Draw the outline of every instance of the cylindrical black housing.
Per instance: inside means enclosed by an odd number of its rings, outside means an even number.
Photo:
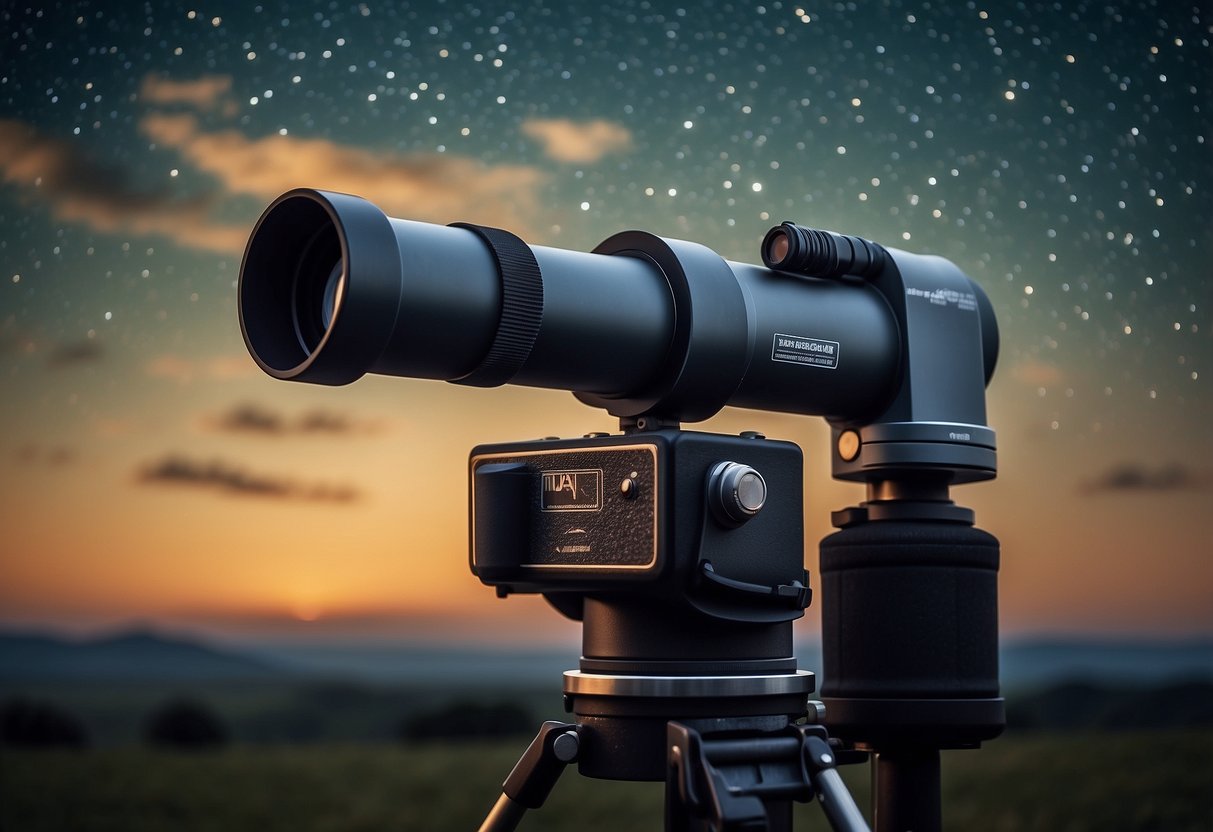
[[[581,669],[586,672],[649,675],[734,675],[795,672],[791,621],[768,624],[752,624],[721,620],[693,614],[673,602],[660,606],[647,599],[637,599],[621,592],[604,597],[592,596],[585,598]]]
[[[865,698],[941,698],[998,696],[997,617],[997,576],[1000,549],[996,537],[961,523],[880,521],[863,523],[840,530],[821,542],[821,561],[823,632],[830,636],[823,644],[825,695]]]
[[[659,415],[667,419],[693,421],[708,417],[727,405],[857,420],[878,413],[899,385],[901,333],[888,303],[872,286],[788,275],[759,266],[728,262],[704,246],[634,231],[614,236],[590,254],[528,245],[508,234],[509,247],[472,228],[441,226],[387,217],[369,202],[347,195],[300,188],[278,198],[260,218],[246,249],[239,287],[240,324],[248,348],[261,368],[277,378],[328,384],[347,384],[367,372],[472,383],[506,334],[524,345],[515,367],[507,367],[508,383],[569,390],[618,416]],[[509,294],[528,296],[525,316],[510,310]]]
[[[820,562],[823,647],[823,692],[831,731],[849,739],[876,744],[948,746],[973,744],[997,735],[1002,728],[1003,704],[999,697],[997,591],[998,539],[961,522],[889,521],[864,522],[843,529],[822,541]]]

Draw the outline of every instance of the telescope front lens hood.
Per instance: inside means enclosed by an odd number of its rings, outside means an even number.
[[[333,385],[349,384],[364,375],[384,350],[392,335],[401,298],[402,268],[396,235],[387,216],[372,203],[352,195],[298,188],[280,196],[266,209],[253,230],[243,260],[238,288],[241,331],[250,354],[265,372],[275,378]]]

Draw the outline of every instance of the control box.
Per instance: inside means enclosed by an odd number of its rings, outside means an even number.
[[[809,601],[807,574],[803,570],[803,460],[798,446],[749,434],[735,437],[668,429],[658,431],[478,446],[469,459],[470,567],[481,581],[502,593],[537,592],[544,594],[646,592],[667,597],[671,604],[687,603],[716,617],[766,621],[798,616]]]

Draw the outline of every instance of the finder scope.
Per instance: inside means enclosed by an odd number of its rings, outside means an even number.
[[[976,428],[938,431],[914,441],[984,446],[984,387],[994,369],[998,340],[993,310],[983,292],[949,260],[884,248],[861,238],[784,223],[768,233],[761,250],[766,267],[726,260],[703,245],[631,230],[614,235],[587,253],[527,244],[508,231],[465,224],[444,226],[393,218],[360,197],[300,188],[275,199],[256,225],[244,257],[239,288],[240,321],[246,345],[261,368],[276,378],[327,384],[348,384],[368,372],[493,387],[504,383],[571,390],[583,401],[628,421],[648,418],[651,424],[704,420],[726,406],[824,416],[838,429],[881,423],[943,423]],[[985,462],[933,460],[932,464],[964,468],[970,480]],[[877,437],[884,443],[906,438],[896,428]]]

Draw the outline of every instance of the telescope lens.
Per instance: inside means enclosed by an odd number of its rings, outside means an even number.
[[[322,325],[327,332],[339,307],[344,288],[344,266],[343,261],[338,261],[331,271],[325,286],[321,312]]]
[[[292,290],[293,324],[296,336],[302,349],[309,355],[317,349],[338,313],[345,283],[345,268],[336,227],[330,223],[317,230],[299,258]]]
[[[298,188],[279,197],[261,216],[247,246],[238,287],[241,329],[248,349],[261,368],[273,377],[327,384],[346,384],[359,378],[379,359],[392,335],[400,306],[402,280],[400,250],[390,221],[378,208],[354,196]]]

